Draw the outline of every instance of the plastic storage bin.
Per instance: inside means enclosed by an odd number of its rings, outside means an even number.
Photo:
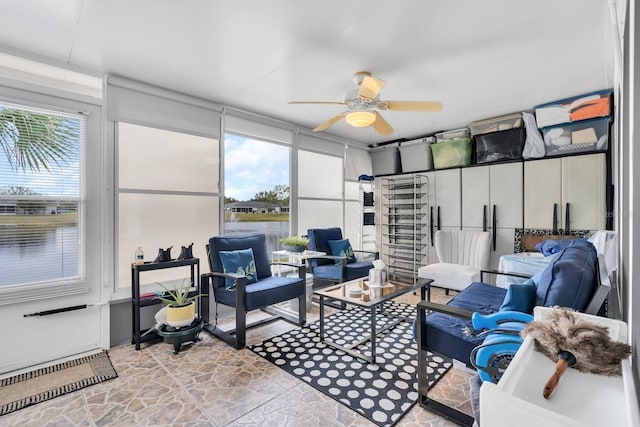
[[[512,129],[475,136],[476,164],[500,161],[522,159],[522,153],[526,138],[525,128],[520,127]]]
[[[470,132],[472,136],[496,132],[523,127],[524,123],[522,113],[514,113],[512,114],[476,121],[469,124]]]
[[[402,173],[399,149],[399,143],[392,143],[371,149],[370,154],[372,161],[373,176],[390,175]]]
[[[556,126],[541,129],[545,143],[546,155],[551,156],[562,155],[581,152],[589,152],[606,151],[608,147],[609,134],[611,121],[610,117],[588,120]]]
[[[470,138],[469,128],[463,128],[441,132],[434,134],[436,142],[440,142],[453,139]]]
[[[433,169],[432,155],[430,146],[436,139],[432,137],[426,137],[424,138],[401,142],[399,148],[401,160],[401,167],[403,172],[411,172],[424,171]]]
[[[536,121],[538,128],[548,127],[554,125],[579,121],[593,118],[609,116],[612,114],[612,110],[613,98],[611,89],[596,92],[539,105],[535,107]]]
[[[471,156],[472,152],[471,141],[469,138],[460,138],[448,140],[431,145],[432,156],[435,169],[440,169],[458,166],[468,166],[471,162]]]

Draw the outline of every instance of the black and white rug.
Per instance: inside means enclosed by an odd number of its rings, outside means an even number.
[[[322,343],[319,336],[319,320],[305,327],[294,330],[249,347],[254,352],[380,426],[393,426],[418,400],[417,383],[417,344],[413,341],[412,322],[402,322],[377,337],[377,355],[375,364],[368,364],[362,360]],[[356,307],[325,317],[325,337],[343,346],[348,346],[369,334],[370,315],[368,310]],[[447,371],[452,365],[450,361],[435,355],[429,358],[429,383],[432,387]],[[400,303],[390,302],[385,304],[385,312],[413,319],[416,311],[415,306]],[[391,317],[377,313],[376,329],[380,330],[394,321]],[[355,349],[370,356],[370,343],[366,342]]]

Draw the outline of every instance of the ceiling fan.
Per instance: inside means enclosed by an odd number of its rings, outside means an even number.
[[[346,92],[344,102],[320,101],[293,101],[288,104],[323,104],[342,105],[346,106],[347,110],[333,117],[316,127],[313,131],[323,131],[344,117],[347,123],[355,127],[363,127],[372,126],[379,135],[386,136],[393,132],[391,125],[373,108],[384,110],[437,112],[441,110],[443,105],[439,102],[421,101],[379,101],[379,95],[386,82],[378,78],[371,76],[370,72],[360,71],[353,74],[353,81],[360,87]]]

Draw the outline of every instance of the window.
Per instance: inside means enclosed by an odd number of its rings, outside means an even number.
[[[301,150],[298,153],[298,184],[299,188],[298,209],[299,228],[302,234],[306,234],[309,228],[339,227],[344,230],[343,219],[343,161],[342,157]]]
[[[0,277],[0,286],[17,285],[21,286],[42,282],[67,283],[83,279],[85,274],[84,258],[85,201],[84,186],[86,138],[86,122],[84,116],[37,109],[0,102],[0,258],[2,262],[2,273]]]
[[[117,129],[118,164],[118,211],[117,226],[118,242],[116,251],[118,270],[117,288],[129,288],[131,284],[131,265],[137,245],[143,248],[145,261],[153,261],[159,250],[171,247],[171,256],[174,260],[180,253],[181,246],[187,246],[193,243],[193,255],[201,260],[201,265],[206,262],[205,245],[210,237],[217,234],[219,211],[218,177],[219,173],[219,140],[211,138],[122,122],[118,122]],[[140,278],[151,283],[186,278],[185,268],[150,271]]]
[[[266,237],[269,252],[280,249],[279,239],[289,235],[289,209],[290,201],[289,180],[290,146],[265,141],[249,137],[226,133],[224,142],[225,170],[225,183],[224,230],[225,234],[263,233]]]

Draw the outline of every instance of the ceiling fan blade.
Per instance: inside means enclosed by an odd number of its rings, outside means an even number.
[[[346,103],[345,102],[335,101],[336,102],[330,101],[290,101],[292,102],[288,102],[288,104],[320,104],[341,105],[346,105]]]
[[[374,100],[386,83],[385,81],[374,77],[369,76],[365,76],[360,85],[360,88],[357,95],[359,97],[370,99]]]
[[[382,101],[378,103],[377,108],[385,110],[408,111],[419,111],[436,112],[442,110],[442,103],[438,102],[420,101]]]
[[[335,123],[342,118],[347,115],[348,112],[345,111],[335,116],[323,123],[314,128],[313,131],[316,132],[322,131],[326,129]]]
[[[383,136],[387,136],[393,134],[393,129],[391,126],[379,113],[375,112],[376,116],[376,120],[372,125],[378,134]]]

